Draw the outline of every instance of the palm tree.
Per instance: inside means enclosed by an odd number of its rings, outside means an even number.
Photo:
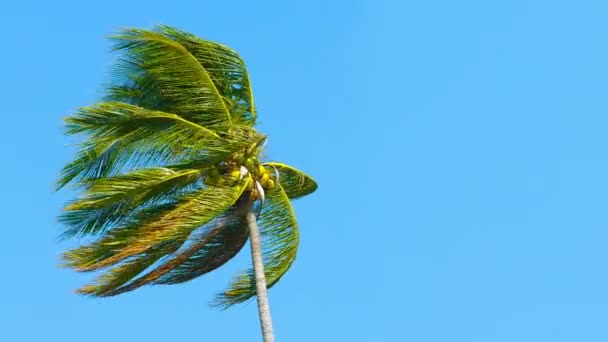
[[[62,254],[63,265],[83,272],[103,270],[95,281],[77,290],[81,294],[102,297],[118,295],[147,285],[184,283],[216,269],[234,257],[250,238],[253,268],[236,276],[229,288],[218,295],[211,304],[225,308],[257,296],[264,341],[274,340],[266,290],[278,282],[295,260],[299,235],[291,200],[310,194],[318,188],[315,181],[301,171],[281,163],[265,162],[262,154],[266,137],[254,128],[257,118],[250,80],[245,66],[238,54],[226,46],[205,40],[169,26],[158,26],[153,30],[125,29],[112,37],[115,50],[121,53],[102,102],[81,109],[66,118],[66,134],[83,137],[75,158],[63,168],[58,183],[58,190],[68,185],[83,193],[80,197],[68,203],[59,218],[67,226],[62,238],[88,239],[80,246]]]

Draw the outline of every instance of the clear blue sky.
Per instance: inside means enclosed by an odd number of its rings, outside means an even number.
[[[3,119],[1,138],[2,219],[0,341],[258,341],[260,336],[255,304],[220,311],[208,308],[207,302],[228,283],[235,272],[249,265],[246,251],[222,270],[181,286],[148,288],[115,298],[98,300],[80,297],[70,291],[91,277],[56,268],[58,253],[68,245],[55,242],[61,228],[54,219],[62,203],[74,194],[53,192],[52,184],[61,165],[72,156],[62,132],[61,117],[96,100],[113,58],[104,37],[122,26],[150,27],[158,23],[170,24],[237,49],[249,65],[263,130],[270,135],[269,155],[313,174],[321,185],[317,193],[296,203],[302,238],[298,261],[286,277],[269,293],[278,341],[414,341],[418,342],[571,341],[608,341],[608,26],[606,1],[301,1],[301,5],[259,1],[24,1],[3,2],[0,11],[2,38],[0,93]]]

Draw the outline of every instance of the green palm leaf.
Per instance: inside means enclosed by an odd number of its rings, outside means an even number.
[[[129,282],[139,274],[144,271],[165,255],[169,255],[177,250],[181,243],[178,241],[173,240],[155,246],[149,250],[134,257],[117,266],[106,271],[96,279],[94,283],[84,286],[77,290],[78,293],[96,296],[106,296],[117,289]]]
[[[262,242],[262,247],[267,288],[274,286],[288,270],[295,260],[299,241],[298,226],[293,208],[283,188],[279,185],[267,193],[267,197],[258,220]],[[226,307],[243,302],[253,297],[256,293],[255,278],[253,268],[236,277],[229,289],[218,295],[214,304],[221,307]]]
[[[86,134],[89,138],[83,145],[75,160],[66,166],[62,171],[58,186],[60,188],[72,182],[81,185],[96,179],[145,166],[159,166],[196,161],[208,165],[222,160],[235,151],[245,148],[261,138],[253,132],[246,134],[231,134],[237,127],[223,133],[221,137],[213,131],[174,114],[150,110],[129,104],[112,102],[113,103],[101,103],[91,107],[83,108],[76,114],[66,119],[68,134]],[[240,127],[240,131],[248,129]]]
[[[233,206],[245,189],[246,185],[239,186],[210,186],[185,194],[175,204],[164,206],[162,214],[147,212],[153,219],[148,219],[139,212],[135,216],[141,220],[134,219],[123,227],[112,229],[100,240],[88,245],[77,248],[64,254],[67,265],[82,271],[94,270],[114,265],[128,258],[145,252],[157,244],[172,240],[185,241],[192,231],[206,224]]]
[[[104,100],[108,102],[121,102],[130,104],[152,110],[167,111],[171,111],[171,102],[169,98],[163,96],[162,90],[158,86],[153,76],[139,65],[125,57],[123,57],[115,68],[113,79],[106,87],[106,93]]]
[[[209,136],[210,137],[219,137],[214,131],[193,122],[187,120],[177,115],[155,110],[151,110],[133,105],[116,102],[97,103],[94,107],[82,108],[78,114],[66,119],[68,134],[74,134],[86,132],[99,139],[121,136],[139,129],[143,131],[151,131],[155,133],[161,132],[169,128],[176,127],[180,133],[186,133],[188,138]],[[174,134],[171,138],[178,138],[178,132],[170,132]],[[140,132],[141,135],[149,132]]]
[[[266,166],[276,170],[278,173],[279,182],[285,191],[289,199],[294,199],[305,196],[313,192],[317,189],[317,184],[311,177],[299,170],[285,164],[274,162],[270,162],[263,164]]]
[[[176,208],[180,203],[179,199],[174,199],[158,204],[146,206],[137,209],[125,216],[118,226],[104,233],[104,235],[96,241],[65,252],[62,256],[62,266],[70,267],[78,271],[89,271],[103,267],[96,267],[97,263],[115,255],[116,248],[120,247],[120,241],[124,241],[141,232],[142,228],[147,224],[155,222],[161,219]]]
[[[158,284],[176,284],[192,280],[218,268],[234,257],[243,247],[248,238],[248,231],[246,221],[242,215],[233,210],[219,219],[216,224],[223,226],[222,231],[215,236],[210,242],[181,264],[170,272],[159,278],[155,283]]]
[[[145,285],[153,283],[157,279],[175,268],[184,262],[207,244],[219,233],[220,229],[214,229],[203,236],[197,241],[188,246],[185,250],[176,253],[169,258],[154,269],[139,277],[132,282],[126,285],[99,293],[97,289],[91,289],[91,286],[86,287],[82,290],[90,294],[101,296],[113,296],[134,290]],[[117,273],[115,277],[120,277],[121,273]],[[120,268],[117,272],[121,272]]]
[[[119,34],[113,36],[115,43],[115,50],[123,52],[122,60],[117,69],[119,75],[134,75],[131,79],[136,78],[148,80],[150,85],[157,89],[159,94],[165,102],[169,103],[172,113],[182,116],[188,120],[217,131],[227,130],[232,121],[229,109],[220,92],[214,83],[209,72],[183,45],[161,33],[136,29],[125,29]]]
[[[69,227],[62,235],[67,238],[91,234],[98,234],[127,218],[132,211],[139,207],[152,204],[177,195],[182,191],[187,190],[200,180],[202,173],[200,169],[191,169],[175,170],[167,168],[152,168],[139,170],[123,175],[99,179],[88,188],[84,197],[76,200],[66,206],[64,213],[58,219]]]
[[[218,219],[210,223],[210,227],[182,244],[182,240],[171,240],[157,244],[145,252],[110,269],[101,275],[97,281],[78,290],[81,293],[96,296],[112,296],[131,291],[148,284],[164,284],[187,281],[195,277],[194,273],[184,273],[188,271],[195,271],[199,276],[212,270],[222,265],[234,256],[242,247],[247,238],[247,228],[243,226],[242,213],[243,209],[237,204],[230,209]],[[128,283],[140,273],[146,269],[163,256],[167,256],[166,260],[147,273]],[[241,198],[241,203],[247,202],[247,198]],[[193,270],[193,266],[199,267]],[[177,249],[181,245],[181,249]]]
[[[228,47],[217,43],[203,40],[189,33],[165,25],[158,27],[161,33],[177,42],[189,51],[205,69],[209,74],[213,82],[226,103],[232,116],[233,122],[247,123],[251,126],[255,124],[256,115],[252,89],[248,73],[244,62],[236,52]]]
[[[221,44],[203,40],[186,32],[167,26],[159,26],[156,31],[185,48],[202,66],[215,86],[230,113],[233,123],[244,123],[252,126],[255,122],[256,115],[252,90],[247,70],[243,61],[235,51]],[[120,101],[144,107],[149,109],[164,110],[171,108],[175,100],[164,92],[163,84],[158,82],[156,74],[149,71],[145,64],[138,62],[139,59],[130,58],[130,53],[121,60],[115,71],[116,76],[114,82],[108,86],[106,99],[110,101]]]

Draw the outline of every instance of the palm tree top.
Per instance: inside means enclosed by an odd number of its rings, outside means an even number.
[[[126,29],[111,37],[120,56],[114,68],[102,102],[81,109],[66,118],[66,134],[83,137],[74,158],[62,169],[57,185],[58,189],[68,186],[80,192],[80,196],[66,204],[59,220],[67,227],[62,238],[87,239],[82,245],[63,254],[63,265],[83,272],[100,270],[104,271],[94,282],[79,289],[79,293],[100,297],[116,295],[147,285],[180,283],[194,279],[223,265],[239,252],[248,239],[247,226],[242,211],[249,205],[258,211],[265,271],[269,288],[278,282],[295,260],[298,244],[298,228],[291,201],[316,191],[317,183],[303,172],[282,163],[265,161],[263,152],[266,136],[255,129],[257,116],[250,79],[243,61],[236,52],[225,46],[168,26],[159,26],[152,30]],[[230,287],[217,296],[215,303],[224,307],[245,301],[255,295],[253,271],[249,270],[237,276]]]

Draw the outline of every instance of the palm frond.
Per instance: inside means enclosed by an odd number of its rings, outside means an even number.
[[[104,97],[104,101],[109,102],[122,102],[138,106],[147,109],[167,112],[171,112],[171,103],[170,99],[163,95],[162,90],[158,86],[154,78],[150,73],[138,66],[139,65],[124,58],[115,67],[113,80],[106,86],[106,93]]]
[[[282,187],[279,185],[266,193],[267,197],[258,220],[262,242],[262,247],[267,288],[274,286],[288,270],[295,260],[299,241],[299,235],[297,221],[290,201]],[[213,305],[226,308],[232,305],[243,302],[251,298],[256,294],[255,277],[253,268],[236,277],[229,288],[218,295]]]
[[[246,222],[243,215],[237,213],[236,210],[231,210],[225,215],[217,220],[216,225],[223,228],[211,241],[189,258],[169,272],[158,278],[154,283],[157,284],[174,284],[181,283],[192,280],[218,268],[223,265],[231,259],[242,249],[248,238],[248,231]]]
[[[59,179],[56,183],[56,189],[58,190],[70,184],[81,186],[81,182],[85,182],[110,175],[117,168],[116,165],[124,164],[129,159],[134,158],[128,153],[132,151],[128,142],[129,135],[112,140],[99,141],[95,143],[88,142],[82,143],[74,159],[61,169]]]
[[[278,175],[279,182],[285,191],[289,199],[294,199],[305,196],[313,192],[317,189],[317,184],[311,177],[299,170],[285,164],[274,162],[270,162],[263,164],[269,167],[270,170],[275,169],[278,171]]]
[[[136,209],[131,213],[125,216],[119,227],[109,230],[100,238],[96,241],[70,250],[62,254],[62,262],[61,266],[73,268],[77,271],[88,271],[98,269],[97,263],[115,255],[117,249],[126,244],[127,240],[132,238],[141,232],[142,228],[151,223],[156,222],[177,208],[180,203],[180,199],[173,199],[159,204],[151,205]]]
[[[141,167],[182,163],[188,159],[203,159],[217,162],[235,151],[245,148],[258,139],[254,133],[246,134],[230,134],[231,131],[223,132],[221,137],[211,130],[173,114],[158,111],[154,111],[128,104],[112,102],[113,103],[101,103],[91,107],[83,108],[76,114],[66,119],[68,134],[86,134],[88,139],[82,146],[74,161],[65,166],[61,173],[58,183],[58,189],[70,183],[81,185],[95,179],[105,177]]]
[[[158,31],[183,46],[194,56],[207,72],[224,100],[231,113],[234,122],[246,123],[252,126],[255,124],[256,115],[253,94],[248,72],[244,62],[241,58],[238,53],[226,46],[215,42],[204,40],[191,34],[169,26],[162,25],[158,27]]]
[[[151,110],[133,105],[119,102],[103,102],[90,107],[82,108],[76,115],[66,118],[66,133],[69,135],[81,133],[88,133],[93,137],[99,139],[120,136],[133,131],[134,129],[142,127],[152,130],[156,132],[166,130],[175,125],[185,132],[189,133],[189,136],[196,135],[200,137],[204,136],[219,137],[215,132],[205,127],[173,114],[155,110]]]
[[[68,204],[58,219],[69,228],[62,235],[67,238],[101,233],[127,218],[136,208],[158,202],[171,197],[179,196],[180,191],[188,190],[192,185],[201,179],[201,169],[186,169],[152,168],[138,170],[130,173],[113,177],[99,179],[91,184],[84,196]]]
[[[112,268],[101,275],[95,282],[80,289],[80,293],[96,296],[113,296],[134,290],[140,287],[151,284],[166,284],[187,281],[210,271],[222,265],[234,256],[243,246],[247,238],[247,228],[243,221],[240,205],[236,204],[225,214],[211,223],[202,233],[189,238],[178,250],[181,241],[173,240],[158,244],[147,251]],[[164,261],[143,275],[129,282],[161,257],[169,253],[173,253]],[[246,202],[248,199],[241,198],[240,203]]]
[[[157,213],[145,210],[132,216],[138,219],[130,220],[125,226],[116,228],[109,231],[99,241],[71,250],[63,255],[67,266],[75,268],[80,271],[88,271],[107,267],[123,261],[128,258],[145,252],[157,244],[172,240],[185,241],[192,231],[199,227],[203,226],[233,206],[245,189],[246,185],[241,184],[236,186],[213,185],[183,195],[177,202],[165,205],[163,213]]]
[[[209,72],[185,47],[178,42],[158,32],[136,29],[126,29],[111,37],[115,42],[115,50],[123,52],[122,58],[123,63],[119,63],[117,70],[119,76],[133,75],[141,81],[142,77],[148,80],[148,84],[157,89],[162,99],[170,104],[171,112],[184,117],[188,120],[217,131],[225,130],[232,123],[231,115],[222,95],[213,81]]]
[[[134,257],[110,269],[105,271],[92,283],[84,286],[77,290],[77,293],[95,296],[106,296],[113,291],[129,282],[139,274],[151,266],[161,258],[174,252],[179,248],[182,242],[174,240],[158,244],[149,250]]]

